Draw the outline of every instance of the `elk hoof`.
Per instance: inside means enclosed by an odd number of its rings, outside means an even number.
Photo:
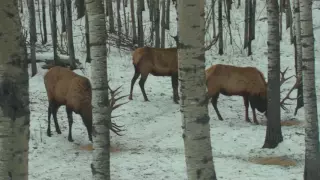
[[[48,129],[47,134],[48,135],[46,136],[51,137],[51,133]]]
[[[55,131],[59,134],[61,134],[61,130],[59,129]]]
[[[128,99],[131,100],[132,100],[132,96],[130,95]]]
[[[68,137],[68,141],[71,142],[75,141],[73,140],[72,137]]]

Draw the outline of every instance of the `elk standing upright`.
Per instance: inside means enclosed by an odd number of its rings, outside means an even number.
[[[177,52],[177,48],[160,48],[142,47],[136,49],[132,54],[133,65],[135,70],[134,76],[131,81],[131,86],[129,99],[132,100],[132,93],[134,85],[138,77],[141,76],[139,83],[145,101],[149,101],[144,88],[145,81],[146,81],[149,74],[156,76],[171,76],[172,85],[173,91],[173,99],[176,104],[179,100],[178,87],[178,65]]]

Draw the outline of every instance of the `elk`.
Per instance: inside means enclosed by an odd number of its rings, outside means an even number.
[[[254,67],[239,67],[230,65],[216,64],[207,69],[206,70],[206,82],[208,91],[204,102],[208,102],[211,97],[211,102],[219,120],[223,121],[223,119],[217,107],[217,101],[220,93],[226,96],[242,96],[244,101],[245,109],[245,119],[247,122],[251,122],[248,116],[248,108],[250,103],[252,111],[254,123],[259,124],[256,118],[256,114],[255,109],[262,113],[265,112],[265,116],[267,113],[267,105],[268,101],[267,96],[267,83],[265,80],[263,73]],[[283,72],[281,72],[281,78],[280,83],[281,85],[286,81],[292,77],[284,78],[284,75],[288,68]],[[284,101],[289,98],[289,94],[280,102],[281,107],[284,108]],[[296,86],[295,84],[293,88]],[[293,91],[291,90],[289,93]]]
[[[145,92],[144,85],[146,81],[149,74],[156,76],[171,76],[171,79],[173,91],[173,100],[175,103],[179,103],[178,84],[178,65],[177,48],[160,48],[143,47],[135,49],[132,55],[132,59],[135,72],[131,81],[131,86],[130,91],[129,100],[132,100],[132,94],[134,85],[138,77],[141,75],[140,79],[139,84],[141,90],[145,101],[149,101],[149,100]]]
[[[49,104],[48,111],[48,119],[47,136],[51,137],[51,130],[50,126],[51,122],[51,114],[53,116],[56,132],[61,135],[61,131],[57,119],[57,113],[60,106],[65,105],[68,119],[69,128],[68,141],[73,143],[72,133],[72,129],[73,119],[72,114],[73,112],[80,115],[85,126],[87,130],[89,139],[92,143],[92,133],[94,129],[92,123],[92,91],[91,84],[88,78],[83,76],[79,75],[67,68],[58,66],[54,66],[48,70],[44,77],[44,82]],[[120,87],[113,91],[111,89],[111,95],[110,112],[123,104],[115,105],[116,101],[122,98],[122,97],[115,99],[115,96],[118,94],[117,91]],[[120,135],[119,132],[122,131],[118,125],[112,123],[107,127],[112,131],[118,135]]]
[[[149,74],[156,76],[171,76],[171,79],[173,91],[173,101],[178,104],[179,99],[178,88],[178,59],[177,48],[181,47],[180,46],[178,35],[174,36],[169,35],[175,40],[177,46],[178,47],[172,48],[161,48],[143,47],[135,49],[132,55],[132,59],[135,72],[131,81],[131,86],[130,91],[129,100],[132,100],[132,94],[134,85],[138,77],[141,76],[139,83],[140,88],[144,97],[144,101],[149,101],[145,92],[144,85],[147,78]],[[210,49],[217,41],[219,36],[215,37],[203,50],[206,51]]]

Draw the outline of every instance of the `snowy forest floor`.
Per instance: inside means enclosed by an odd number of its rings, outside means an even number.
[[[117,147],[120,151],[111,154],[111,172],[113,180],[160,180],[164,179],[177,180],[187,179],[185,165],[183,140],[181,136],[181,117],[178,105],[173,103],[170,77],[155,77],[150,75],[146,83],[146,92],[151,102],[145,102],[137,82],[134,88],[133,100],[117,110],[114,114],[122,116],[114,120],[120,125],[125,125],[125,136],[119,137],[112,133],[112,146]],[[219,180],[265,180],[275,179],[288,180],[301,179],[303,174],[304,158],[304,133],[303,124],[295,126],[282,126],[284,140],[276,149],[261,149],[264,141],[266,126],[247,123],[244,119],[244,105],[241,97],[232,97],[220,96],[218,106],[225,121],[219,121],[210,103],[209,109],[211,132],[215,169]],[[73,137],[75,141],[71,143],[67,141],[68,126],[65,108],[61,107],[58,113],[58,120],[63,134],[58,135],[53,128],[51,137],[47,137],[46,133],[47,123],[47,110],[48,104],[43,79],[46,70],[40,68],[43,63],[38,63],[38,74],[30,79],[30,101],[31,115],[29,160],[30,160],[29,176],[30,180],[88,180],[91,176],[91,152],[83,150],[80,147],[90,143],[84,126],[79,115],[74,114]],[[206,67],[219,63],[241,66],[254,66],[260,69],[267,76],[267,26],[265,1],[257,0],[257,13],[256,36],[252,46],[253,56],[248,58],[242,47],[244,5],[238,9],[232,8],[232,24],[233,44],[229,44],[229,35],[225,32],[225,54],[221,56],[217,55],[217,47],[213,46],[211,51],[206,52]],[[131,58],[131,52],[127,51],[119,52],[117,48],[109,47],[108,66],[108,72],[112,87],[123,85],[123,95],[128,94],[131,80],[134,73]],[[281,69],[289,68],[287,75],[292,75],[294,71],[294,60],[293,45],[290,45],[290,37],[289,30],[283,30],[283,39],[281,43]],[[76,55],[83,64],[85,61],[84,18],[76,21],[74,12],[73,28]],[[294,166],[259,165],[250,161],[254,157],[275,157],[279,156],[296,161]],[[39,40],[37,58],[52,58],[52,53],[50,24],[47,24],[49,42],[46,48],[42,47]],[[320,72],[319,65],[319,50],[320,31],[315,29],[316,82],[319,102],[319,88],[320,80],[318,76]],[[300,109],[297,116],[293,116],[295,101],[292,106],[288,106],[289,112],[282,111],[282,121],[293,119],[304,122],[304,109]],[[170,35],[176,34],[175,8],[171,5],[171,14]],[[316,19],[320,14],[319,3],[314,2],[314,27],[320,26],[320,19]],[[90,77],[90,64],[86,63],[84,73],[76,69],[77,73]],[[28,28],[27,16],[28,11],[25,7],[23,20],[26,28]],[[281,89],[289,89],[295,81],[291,79]],[[149,29],[148,15],[146,10],[144,16],[146,29]],[[258,113],[258,121],[265,121],[265,117]],[[167,47],[173,43],[168,34]],[[60,13],[57,12],[58,25],[60,29]],[[47,13],[47,22],[51,22]],[[39,20],[37,15],[37,25],[39,28]]]

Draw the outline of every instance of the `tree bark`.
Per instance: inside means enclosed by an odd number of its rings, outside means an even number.
[[[122,27],[121,18],[120,11],[121,3],[120,5],[120,0],[117,0],[116,4],[117,6],[117,33],[118,35],[117,46],[120,47],[121,41]]]
[[[166,0],[166,3],[165,14],[166,12],[165,17],[165,29],[170,30],[170,0]]]
[[[131,17],[132,25],[132,38],[133,44],[136,44],[137,43],[137,39],[136,24],[135,19],[135,15],[134,11],[135,13],[134,6],[134,0],[130,0]]]
[[[294,25],[295,23],[295,34],[296,52],[296,59],[297,77],[301,80],[301,84],[298,86],[297,95],[297,104],[296,106],[294,115],[296,115],[298,110],[299,109],[304,106],[303,95],[303,89],[302,70],[302,53],[301,34],[301,28],[300,13],[300,9],[299,0],[294,0],[294,6],[295,20]]]
[[[46,5],[45,0],[42,0],[42,13],[43,29],[44,37],[43,44],[46,44],[47,42],[47,26],[46,22],[47,24],[46,19]]]
[[[165,17],[166,19],[165,14],[165,7],[166,9],[165,4],[165,0],[162,0],[161,5],[162,10],[161,15],[161,41],[160,46],[161,48],[165,48]]]
[[[108,112],[108,95],[107,82],[108,76],[107,72],[106,39],[105,35],[106,33],[105,18],[103,5],[102,0],[86,0],[86,8],[88,16],[89,25],[90,31],[90,47],[92,55],[91,68],[91,76],[92,90],[93,121],[93,125],[96,131],[96,135],[93,139],[93,157],[91,167],[92,174],[93,176],[93,180],[110,180],[110,134],[109,129],[104,125],[112,120]]]
[[[2,17],[0,24],[0,46],[1,50],[0,59],[0,136],[0,179],[10,179],[28,180],[28,150],[30,114],[29,107],[29,96],[28,73],[28,66],[26,62],[25,47],[25,40],[22,34],[22,27],[20,20],[17,1],[0,1],[0,17]]]
[[[283,141],[283,138],[281,128],[280,98],[280,50],[279,27],[279,8],[277,0],[267,0],[268,24],[268,39],[267,43],[268,47],[268,90],[267,92],[268,96],[267,125],[265,141],[263,147],[264,148],[273,148],[277,147],[279,143]]]
[[[50,21],[51,19],[51,27],[52,43],[53,47],[54,61],[55,65],[58,65],[58,58],[59,60],[57,49],[57,28],[56,11],[56,0],[52,0],[50,4],[50,8],[51,7],[49,10],[51,9],[50,16],[51,17]]]
[[[318,121],[317,104],[317,100],[315,84],[315,68],[314,45],[314,41],[312,13],[312,1],[305,1],[301,0],[300,5],[301,39],[302,46],[303,80],[304,84],[303,89],[303,93],[305,116],[306,121],[305,126],[305,159],[304,180],[316,180],[320,179],[319,146],[319,134]]]
[[[68,39],[68,46],[70,61],[70,67],[71,69],[75,69],[76,67],[75,59],[75,55],[73,39],[73,35],[72,20],[72,14],[71,5],[71,1],[67,0],[64,0],[64,1],[66,8],[67,17],[66,18],[67,33]]]
[[[138,46],[140,47],[144,46],[144,38],[143,23],[142,8],[142,2],[144,1],[140,0],[137,0],[137,18],[138,34]]]
[[[126,8],[126,4],[125,0],[122,1],[123,7],[123,13],[124,21],[125,35],[127,39],[128,37],[128,31],[129,27],[127,21],[128,23],[127,18]]]
[[[66,9],[65,5],[64,0],[60,0],[60,8],[61,24],[61,34],[64,32],[66,32],[66,19],[65,15]]]
[[[113,5],[112,0],[108,0],[106,1],[108,9],[109,25],[109,31],[110,33],[114,33],[115,31],[114,20],[114,16]]]
[[[154,5],[155,5],[154,12],[154,20],[155,26],[154,24],[155,30],[155,47],[158,48],[160,47],[160,13],[159,4],[159,0],[155,0]]]
[[[88,15],[86,11],[85,13],[85,30],[86,46],[86,62],[91,63],[91,55],[90,44],[89,31],[90,33],[89,28]]]
[[[35,9],[34,0],[28,0],[28,4],[29,16],[29,23],[30,41],[30,47],[31,61],[31,65],[32,77],[37,74],[36,56],[36,43],[37,39],[36,24],[36,20]]]
[[[204,24],[200,25],[204,22],[204,4],[203,0],[199,1],[189,0],[179,0],[178,3],[178,30],[179,42],[181,45],[178,51],[179,72],[180,90],[182,96],[180,104],[182,116],[182,126],[185,151],[185,155],[187,170],[187,175],[189,180],[217,180],[213,163],[212,150],[210,136],[210,131],[208,111],[207,105],[200,105],[202,99],[205,99],[206,90],[205,77],[204,35]],[[194,34],[196,36],[190,36],[190,34]]]
[[[212,25],[213,33],[213,37],[216,37],[216,22],[215,24],[216,19],[215,16],[216,18],[215,13],[215,6],[216,0],[211,0],[212,15]]]
[[[218,24],[219,40],[219,55],[223,55],[224,54],[223,49],[223,33],[222,18],[222,1],[224,0],[218,0]]]

